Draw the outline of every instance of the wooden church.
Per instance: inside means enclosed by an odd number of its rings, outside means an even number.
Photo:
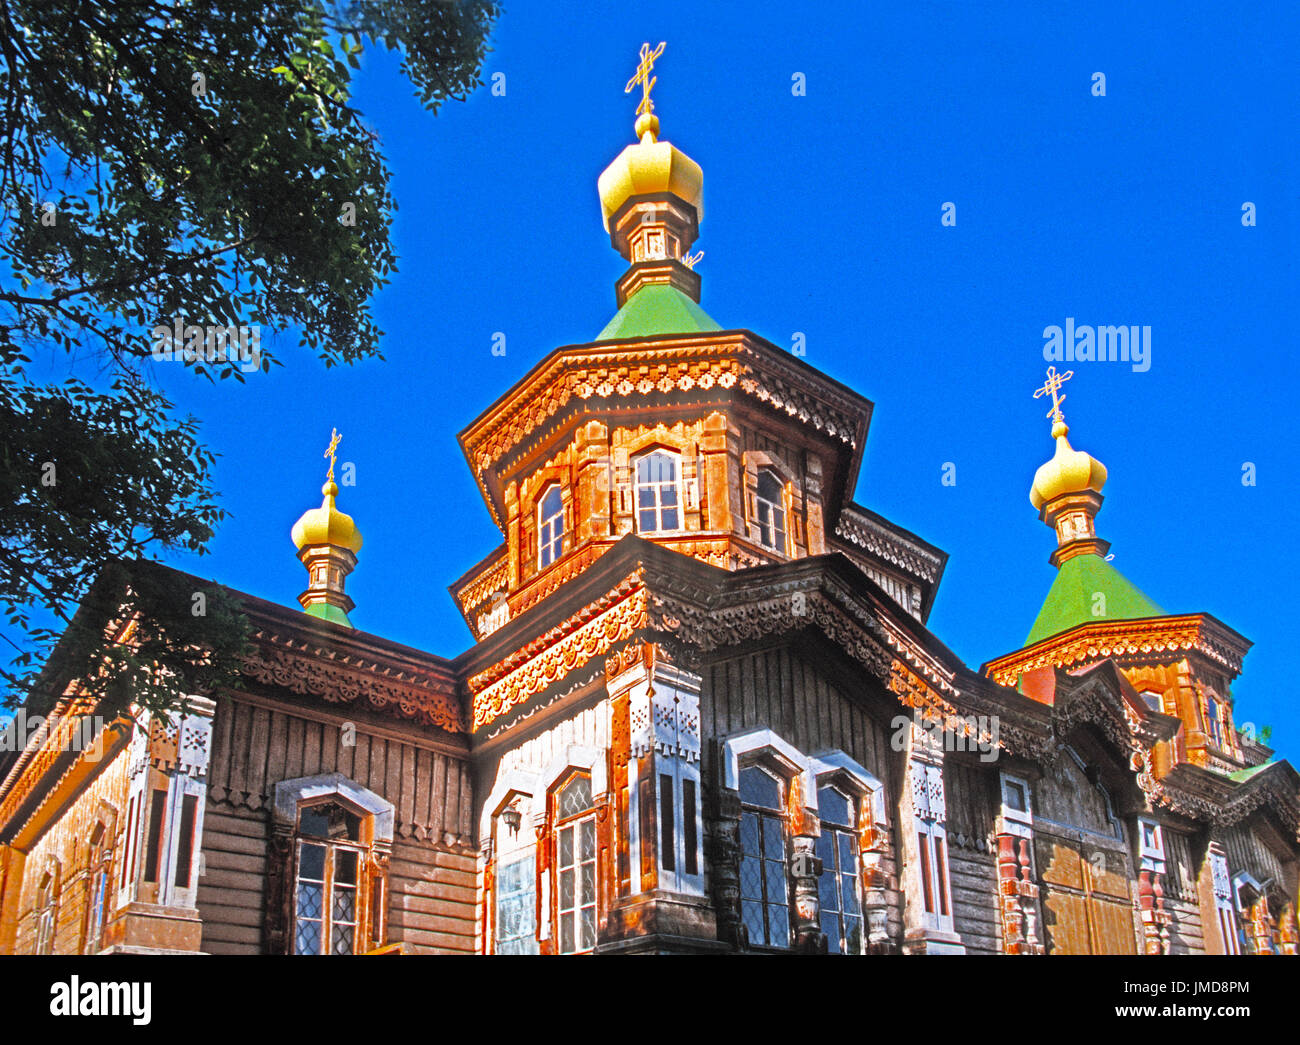
[[[853,498],[873,410],[869,400],[746,329],[723,330],[703,311],[691,250],[703,216],[701,167],[658,134],[644,49],[635,137],[598,179],[605,229],[629,267],[616,284],[617,314],[591,343],[556,348],[459,434],[460,444],[503,542],[449,587],[476,641],[450,660],[353,629],[345,583],[363,546],[358,526],[338,508],[334,475],[291,534],[309,576],[300,611],[235,592],[253,631],[239,686],[195,697],[182,713],[105,723],[91,747],[68,742],[96,710],[72,682],[35,732],[0,757],[0,953],[422,954],[701,953],[1296,953],[1300,777],[1234,726],[1231,689],[1251,643],[1206,612],[1165,613],[1115,570],[1094,524],[1107,471],[1070,443],[1057,396],[1065,375],[1049,372],[1055,455],[1037,471],[1030,500],[1056,535],[1057,576],[1024,647],[971,670],[926,627],[947,555]],[[131,621],[102,621],[116,641],[131,642]]]

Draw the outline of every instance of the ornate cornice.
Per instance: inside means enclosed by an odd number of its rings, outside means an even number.
[[[1250,644],[1206,613],[1131,620],[1103,620],[1080,625],[984,665],[982,671],[1001,685],[1015,686],[1022,673],[1049,666],[1067,668],[1076,664],[1111,658],[1123,663],[1147,660],[1164,653],[1177,655],[1187,652],[1198,652],[1234,675],[1240,672],[1242,659]]]
[[[884,564],[890,565],[912,577],[931,585],[937,583],[944,564],[942,557],[907,540],[896,532],[855,510],[853,506],[848,506],[840,514],[835,530],[836,536],[864,551],[872,558]]]
[[[608,595],[590,605],[513,654],[469,680],[473,714],[472,728],[475,732],[565,678],[571,672],[630,638],[637,629],[645,626],[647,618],[647,595],[639,573],[627,579]]]
[[[714,391],[737,392],[822,433],[854,451],[860,451],[870,413],[870,403],[808,367],[799,367],[746,331],[634,344],[602,343],[558,349],[460,434],[462,448],[498,526],[502,525],[499,509],[484,477],[504,456],[575,401],[599,400],[647,405],[646,396]]]
[[[380,713],[428,724],[457,734],[466,731],[453,680],[420,672],[397,669],[374,658],[339,652],[334,648],[263,628],[254,632],[250,652],[245,656],[243,670],[245,676],[264,685],[279,687],[301,696],[317,697],[331,703],[346,704],[361,703]]]

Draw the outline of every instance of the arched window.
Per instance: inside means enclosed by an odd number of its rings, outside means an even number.
[[[784,504],[784,486],[770,469],[759,470],[757,480],[756,503],[757,524],[760,542],[765,546],[783,553],[786,551],[786,514]]]
[[[596,816],[590,775],[575,772],[553,796],[555,837],[554,890],[558,928],[558,952],[568,954],[589,952],[595,947],[597,918],[597,865]]]
[[[88,868],[88,899],[83,948],[84,954],[95,954],[101,949],[109,878],[109,866],[108,833],[104,821],[97,821],[90,837]]]
[[[822,873],[819,883],[821,927],[828,940],[828,948],[831,953],[858,954],[862,952],[862,919],[858,816],[857,800],[835,786],[823,786],[818,793],[821,833],[817,842],[817,852],[822,862]]]
[[[1220,703],[1214,694],[1207,694],[1206,703],[1206,716],[1207,730],[1214,746],[1218,748],[1224,748]]]
[[[39,883],[36,907],[36,930],[35,953],[40,955],[53,954],[60,883],[58,862],[51,859],[49,866]]]
[[[678,456],[662,450],[656,450],[636,460],[637,506],[637,528],[639,533],[674,531],[681,528],[680,503],[680,473]]]
[[[538,502],[538,555],[539,569],[548,566],[559,558],[563,553],[564,536],[563,501],[560,483],[555,483],[548,487]]]
[[[764,766],[750,765],[739,771],[739,789],[742,808],[740,835],[742,854],[740,878],[741,912],[751,945],[789,947],[791,935],[789,909],[785,799],[786,782]]]
[[[326,800],[301,807],[299,813],[294,901],[294,954],[355,954],[359,940],[361,871],[366,847],[363,843],[361,817],[335,801]]]

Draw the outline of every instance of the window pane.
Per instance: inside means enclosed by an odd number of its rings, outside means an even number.
[[[581,822],[580,827],[581,844],[580,851],[581,859],[586,860],[594,859],[595,853],[595,823],[593,819],[588,819]]]
[[[589,777],[578,775],[572,778],[561,790],[558,797],[558,808],[560,817],[565,818],[573,816],[592,808],[594,804],[592,796]]]
[[[767,893],[767,899],[769,903],[775,902],[780,903],[785,901],[786,895],[786,880],[784,864],[773,861],[764,861]]]
[[[573,826],[561,828],[559,839],[559,866],[571,866],[573,862],[573,837],[574,831]]]
[[[767,943],[762,903],[745,899],[742,903],[742,919],[748,931],[751,944],[757,944],[761,945]]]
[[[758,473],[757,491],[758,496],[770,502],[780,503],[782,496],[782,485],[770,471],[765,470]]]
[[[854,826],[851,810],[851,804],[847,796],[835,788],[828,787],[820,789],[818,793],[819,815],[823,821],[845,826]]]
[[[575,912],[569,912],[560,916],[560,945],[562,953],[573,953],[575,949]]]
[[[762,901],[762,874],[760,862],[756,857],[747,856],[742,860],[741,869],[741,894],[743,898]]]
[[[858,880],[856,874],[843,874],[842,879],[842,899],[843,903],[842,910],[848,915],[858,915],[860,911],[858,897]]]
[[[596,893],[595,878],[595,864],[592,862],[581,865],[581,895],[578,903],[585,904],[594,903]]]
[[[821,918],[821,929],[828,939],[828,954],[843,953],[843,945],[841,937],[840,922],[837,914],[823,911]]]
[[[772,809],[781,809],[781,789],[777,779],[758,766],[750,766],[740,771],[740,796],[742,803]]]
[[[838,843],[838,865],[840,870],[846,873],[855,873],[857,868],[857,845],[855,836],[848,832],[834,832]]]
[[[820,906],[823,912],[837,913],[840,907],[837,883],[838,876],[834,870],[828,866],[824,870],[818,882]]]
[[[559,881],[559,903],[562,908],[567,909],[576,907],[575,886],[576,882],[574,868],[566,868],[560,872]]]
[[[784,867],[785,855],[785,847],[781,822],[774,817],[763,817],[763,831],[764,855],[765,859],[779,862]]]
[[[788,946],[790,933],[788,910],[785,905],[770,905],[768,909],[768,942],[773,945],[780,946]]]
[[[300,920],[297,925],[295,936],[295,952],[300,955],[320,953],[320,924],[316,922]]]
[[[678,517],[678,513],[675,507],[673,508],[664,508],[661,514],[662,524],[661,528],[664,530],[674,530],[679,528]]]
[[[351,925],[341,926],[335,925],[333,934],[334,936],[333,955],[352,954],[354,949],[354,943],[355,927]]]
[[[297,898],[297,913],[300,918],[317,919],[321,917],[323,892],[322,885],[308,883],[299,883]]]
[[[740,833],[740,842],[743,853],[756,856],[759,852],[759,840],[758,815],[749,811],[743,811],[741,820]]]
[[[340,849],[335,851],[335,883],[343,885],[355,885],[357,881],[358,853],[353,850]]]
[[[562,507],[562,495],[560,486],[557,484],[550,487],[544,496],[542,502],[542,511],[544,516],[548,518],[555,515],[561,511]]]
[[[299,878],[323,882],[326,853],[326,849],[323,845],[303,844],[301,848],[301,853],[299,869]]]
[[[591,950],[595,945],[596,940],[595,921],[595,907],[584,907],[580,913],[580,919],[579,950]]]
[[[336,922],[351,923],[355,921],[356,905],[355,889],[345,888],[335,889],[332,916]]]

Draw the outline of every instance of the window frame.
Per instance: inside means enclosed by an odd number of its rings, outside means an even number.
[[[364,954],[383,947],[387,941],[389,892],[388,863],[393,837],[395,808],[392,803],[343,775],[336,772],[278,782],[274,787],[272,843],[279,857],[272,870],[274,900],[266,905],[265,936],[273,953],[297,955],[298,893],[302,843],[358,850],[355,896],[353,954]],[[324,839],[301,831],[301,811],[332,802],[359,820],[357,840]],[[332,932],[326,935],[325,928],[332,919],[333,888],[329,890],[329,918],[322,897],[322,947],[332,946]],[[325,882],[330,884],[338,862],[328,847]]]
[[[354,882],[341,888],[351,890],[353,896],[352,919],[341,923],[352,928],[351,950],[342,953],[359,954],[369,941],[365,894],[369,885],[366,866],[369,847],[365,840],[365,815],[336,796],[323,796],[299,804],[299,824],[294,837],[292,897],[291,953],[296,956],[336,956],[334,936],[337,927],[334,909],[338,884],[335,877],[339,866],[338,855],[345,852],[355,854]],[[312,883],[321,885],[320,917],[304,919],[319,924],[318,942],[321,949],[314,952],[298,952],[298,924],[301,917],[298,907],[299,890],[303,882],[302,869],[304,850],[309,846],[324,849],[323,879],[307,879]],[[303,813],[325,805],[338,805],[359,820],[357,839],[334,839],[306,833],[301,826]]]
[[[741,858],[739,886],[739,898],[741,906],[741,923],[749,933],[744,904],[758,902],[762,916],[764,939],[760,942],[749,936],[750,948],[787,951],[794,945],[793,905],[793,884],[789,866],[792,842],[788,811],[791,781],[787,775],[760,756],[747,758],[739,765],[737,773],[737,791],[743,795],[741,786],[744,773],[758,771],[772,778],[777,786],[777,805],[773,807],[761,806],[741,799],[740,850]],[[778,863],[766,855],[767,827],[768,822],[776,825],[781,841],[781,879],[785,894],[779,903],[768,896],[767,865]],[[761,897],[756,899],[745,895],[744,866],[748,858],[758,859]],[[770,909],[779,906],[785,911],[786,939],[784,943],[773,943],[768,940],[771,928]],[[745,814],[757,817],[757,851],[751,855],[745,848]]]
[[[61,896],[61,866],[57,860],[51,858],[47,863],[45,871],[38,886],[37,901],[34,908],[35,924],[34,955],[50,955],[55,953],[54,948],[57,931],[57,914]]]
[[[788,485],[774,468],[763,464],[756,469],[754,492],[754,524],[760,546],[783,555],[789,555],[788,498]],[[779,503],[760,494],[762,481],[766,475],[777,484],[780,499]],[[773,539],[769,541],[764,539],[764,526],[772,530]],[[765,523],[763,519],[763,510],[766,506],[772,517]],[[779,525],[776,519],[779,513]]]
[[[554,953],[576,955],[593,953],[598,942],[601,908],[601,873],[598,816],[599,804],[592,771],[576,767],[561,777],[549,790],[551,855],[550,868]],[[570,815],[560,815],[560,796],[578,779],[585,779],[591,803],[584,808]],[[572,870],[575,902],[571,907],[563,907],[562,876],[565,870]],[[588,909],[592,910],[592,926],[590,947],[581,947],[582,912]],[[586,864],[592,867],[592,893],[589,904],[585,896],[579,897],[583,868]],[[561,866],[561,839],[565,831],[572,831],[572,863]],[[564,949],[563,919],[567,912],[573,917],[573,950]],[[592,852],[590,858],[581,857],[582,826],[588,822],[591,830]]]
[[[537,570],[544,570],[562,558],[565,552],[565,540],[566,534],[563,486],[557,479],[545,485],[536,497]],[[545,503],[553,491],[558,495],[558,504],[554,511],[545,515]],[[551,558],[546,558],[547,552],[551,552]]]
[[[82,954],[95,954],[102,949],[102,940],[112,894],[112,872],[111,825],[103,819],[99,819],[92,830],[89,842],[87,865],[87,898],[84,916]]]
[[[662,446],[654,446],[636,455],[632,460],[633,502],[632,507],[636,534],[675,534],[685,532],[685,515],[683,469],[684,455],[679,451]],[[643,483],[640,476],[641,464],[656,456],[664,457],[672,464],[674,477],[670,480],[651,480]],[[674,489],[675,505],[668,509],[677,512],[677,526],[665,527],[663,523],[664,506],[662,502],[662,489],[670,485]],[[641,494],[643,487],[652,487],[655,491],[655,502],[653,508],[642,509]],[[642,511],[654,511],[656,526],[650,530],[642,526]]]
[[[823,923],[827,914],[821,880],[828,874],[835,876],[836,914],[841,942],[847,943],[851,936],[846,931],[846,918],[857,923],[858,945],[856,950],[838,950],[830,953],[843,954],[862,954],[865,946],[867,930],[865,904],[862,876],[862,824],[864,804],[869,808],[870,796],[861,794],[858,789],[847,787],[839,778],[818,779],[817,797],[821,833],[818,838],[817,851],[823,862],[822,873],[818,880],[819,900],[819,918]],[[849,824],[843,824],[826,818],[823,806],[823,792],[830,790],[835,792],[846,800],[849,812]],[[854,898],[857,908],[856,914],[845,913],[841,880],[848,875],[852,877]],[[845,871],[840,865],[839,836],[849,837],[852,846],[853,866],[851,871]],[[827,862],[822,840],[830,835],[829,851],[833,858],[833,866]]]

